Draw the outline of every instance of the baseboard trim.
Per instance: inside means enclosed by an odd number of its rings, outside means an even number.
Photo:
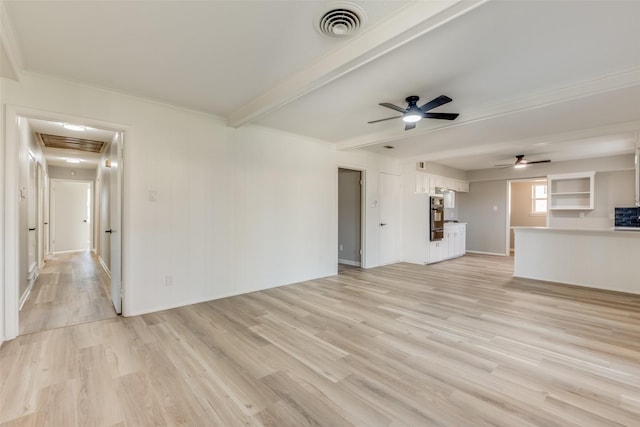
[[[18,307],[18,311],[22,310],[22,309],[28,298],[32,290],[35,280],[28,285],[28,286],[24,293],[20,298]]]
[[[361,263],[356,261],[347,260],[343,259],[338,259],[338,263],[352,266],[361,267]]]
[[[477,251],[467,250],[466,253],[480,254],[483,255],[502,256],[504,257],[509,255],[502,253],[495,253],[489,252]]]
[[[110,280],[111,278],[111,276],[110,269],[107,267],[105,262],[101,256],[98,256],[98,260],[101,266],[109,278]]]

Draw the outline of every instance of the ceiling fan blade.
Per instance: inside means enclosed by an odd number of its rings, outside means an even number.
[[[435,119],[450,120],[454,120],[460,115],[456,113],[424,113],[423,117],[426,118]]]
[[[497,165],[492,165],[495,167],[505,168],[515,166],[512,164],[501,164]]]
[[[394,119],[400,118],[403,116],[394,116],[396,117],[392,117],[376,120],[367,122],[370,124],[379,122]]]
[[[442,95],[438,97],[419,107],[423,112],[426,112],[430,110],[450,102],[452,101],[452,99],[444,95]]]
[[[405,127],[405,131],[413,129],[416,127],[416,123],[414,122],[412,123],[406,123]]]
[[[529,164],[546,163],[552,162],[550,161],[552,160],[547,160],[531,161],[523,160],[522,163]]]
[[[397,106],[393,104],[387,103],[381,103],[378,105],[383,106],[403,113],[405,112],[405,108],[402,108]]]

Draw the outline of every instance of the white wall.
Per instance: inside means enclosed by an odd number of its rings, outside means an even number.
[[[466,235],[467,240],[466,244],[467,251],[503,255],[507,254],[506,249],[507,192],[507,180],[497,180],[494,181],[471,182],[469,193],[457,193],[456,201],[458,208],[460,222],[467,222]]]
[[[232,130],[214,117],[99,89],[42,76],[25,73],[21,82],[3,80],[3,103],[29,109],[82,118],[89,124],[122,124],[125,128],[123,279],[125,288],[124,313],[131,315],[332,275],[337,272],[337,163],[334,145],[286,133],[252,126]],[[375,155],[348,154],[341,156],[348,163],[374,169],[368,173],[369,202],[377,201],[377,171],[394,169]],[[376,265],[376,236],[367,241],[373,255],[368,266]],[[149,191],[156,191],[157,201],[149,201]],[[165,286],[167,276],[171,276],[173,286]]]
[[[85,181],[94,181],[96,177],[96,168],[77,168],[48,165],[48,174],[49,178],[54,179],[76,180]]]

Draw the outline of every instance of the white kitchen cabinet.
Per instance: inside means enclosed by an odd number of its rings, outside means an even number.
[[[462,256],[466,253],[466,223],[445,223],[445,229],[443,241],[429,242],[429,250],[427,263],[433,263]]]
[[[454,256],[463,256],[466,252],[466,224],[458,224],[458,230],[454,234],[454,251],[453,249]]]
[[[417,172],[416,175],[416,184],[415,193],[430,193],[430,175],[422,172]]]
[[[441,261],[449,258],[449,241],[445,231],[445,236],[442,240],[438,241],[430,242],[429,258],[428,263],[433,263]]]
[[[548,181],[548,210],[590,210],[594,208],[594,190],[595,172],[584,172],[582,173],[577,173],[550,175],[547,177]]]
[[[429,174],[418,170],[415,174],[415,193],[436,194],[436,188],[443,188],[459,192],[469,192],[469,184],[468,182],[442,176]]]

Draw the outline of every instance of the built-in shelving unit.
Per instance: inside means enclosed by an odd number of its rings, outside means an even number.
[[[590,210],[594,208],[594,184],[595,172],[578,173],[551,175],[548,176],[548,206],[549,210]]]

